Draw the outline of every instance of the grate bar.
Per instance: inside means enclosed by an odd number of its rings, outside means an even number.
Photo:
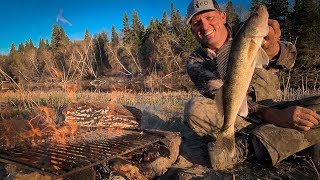
[[[146,131],[143,132],[135,130],[125,130],[125,133],[122,135],[99,141],[66,144],[48,143],[34,147],[24,147],[9,149],[0,149],[0,161],[7,163],[11,163],[35,171],[58,178],[86,169],[105,162],[118,156],[121,156],[133,151],[144,147],[165,138],[164,136]]]

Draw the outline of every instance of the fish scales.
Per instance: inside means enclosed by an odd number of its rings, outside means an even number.
[[[233,159],[235,154],[235,148],[234,125],[238,114],[245,116],[248,110],[246,95],[256,64],[262,67],[262,65],[268,63],[268,57],[261,47],[264,38],[268,33],[269,29],[268,24],[268,14],[266,6],[259,6],[255,14],[251,15],[242,27],[233,40],[231,45],[231,49],[228,57],[226,54],[222,55],[225,59],[219,59],[219,55],[217,58],[218,71],[224,80],[224,84],[218,93],[216,99],[219,111],[219,112],[223,112],[224,123],[220,132],[216,135],[216,139],[214,143],[208,143],[208,151],[213,169],[218,170],[222,170],[229,166],[234,166],[231,164],[226,163],[226,159]]]
[[[226,75],[224,84],[222,88],[222,96],[224,116],[224,123],[222,131],[232,131],[234,128],[234,123],[237,116],[240,108],[244,101],[246,101],[246,95],[249,85],[251,81],[254,70],[256,66],[257,57],[260,52],[265,53],[261,48],[261,46],[263,39],[268,33],[268,14],[267,10],[265,6],[260,6],[256,14],[250,16],[234,39],[230,51]],[[266,58],[266,56],[262,56],[260,57]],[[264,60],[259,60],[260,62]]]

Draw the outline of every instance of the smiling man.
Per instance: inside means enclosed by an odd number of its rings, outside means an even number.
[[[219,114],[215,97],[216,94],[223,84],[225,71],[218,67],[218,63],[219,57],[224,57],[229,54],[234,34],[227,22],[227,17],[226,13],[222,11],[216,1],[212,0],[192,0],[188,6],[186,18],[186,23],[190,24],[192,33],[201,45],[188,57],[186,68],[191,79],[203,97],[196,97],[191,99],[185,106],[185,119],[188,123],[191,129],[196,132],[199,136],[208,136],[213,140],[208,145],[208,151],[211,163],[213,169],[220,170],[231,168],[236,164],[243,161],[249,156],[254,156],[261,161],[266,161],[275,164],[289,156],[297,152],[320,142],[320,128],[312,128],[319,124],[320,115],[315,112],[320,110],[320,97],[292,102],[283,102],[278,104],[274,102],[279,96],[280,88],[278,76],[278,70],[286,68],[288,69],[293,67],[296,57],[297,52],[295,47],[292,43],[280,41],[281,32],[278,22],[274,20],[268,20],[269,29],[269,33],[264,39],[262,47],[270,59],[270,64],[261,69],[255,69],[247,95],[249,108],[249,115],[245,117],[238,116],[235,123],[235,131],[243,133],[236,133],[236,152],[233,157],[222,157],[216,158],[217,154],[212,153],[216,143],[216,138],[223,125],[224,121]],[[312,107],[307,108],[305,107],[312,104]]]

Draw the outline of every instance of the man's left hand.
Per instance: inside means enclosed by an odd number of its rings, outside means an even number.
[[[319,124],[320,119],[320,115],[318,114],[314,111],[310,109],[298,106],[293,106],[281,110],[270,108],[263,113],[263,120],[266,122],[283,127],[288,128],[295,129],[303,131],[307,131],[314,126]]]
[[[269,27],[269,31],[268,35],[264,38],[264,43],[263,41],[262,47],[268,55],[269,59],[273,59],[279,52],[280,48],[279,42],[281,34],[279,22],[275,20],[269,19],[268,22]]]

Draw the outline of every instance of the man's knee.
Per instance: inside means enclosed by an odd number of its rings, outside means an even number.
[[[203,97],[194,97],[187,102],[185,106],[184,115],[184,119],[189,125],[198,135],[202,136],[207,135],[214,136],[222,126],[223,124],[223,119],[222,114],[218,112],[215,100]]]

